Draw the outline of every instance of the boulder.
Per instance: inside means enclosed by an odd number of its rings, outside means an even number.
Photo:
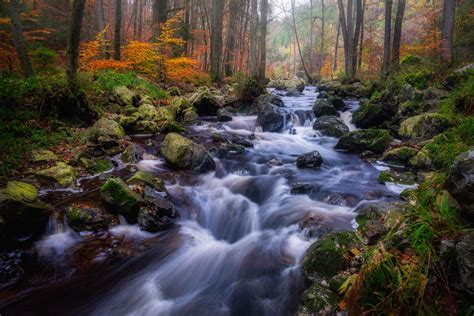
[[[38,191],[35,187],[27,183],[16,181],[12,181],[8,183],[6,188],[0,191],[0,221],[4,225],[0,225],[0,235],[4,235],[8,237],[13,237],[43,233],[46,227],[49,218],[52,212],[50,206],[39,200]]]
[[[338,310],[338,303],[339,297],[338,290],[334,291],[332,290],[327,282],[323,280],[317,280],[304,292],[302,297],[303,301],[303,305],[302,310],[295,315],[314,315],[325,316],[336,315],[336,310]]]
[[[456,245],[456,254],[457,262],[459,270],[461,287],[466,291],[472,295],[474,295],[474,232],[468,232]]]
[[[334,107],[337,111],[341,111],[345,109],[347,107],[345,103],[341,97],[334,95],[330,96],[327,99]]]
[[[318,130],[324,135],[335,137],[340,137],[349,132],[349,129],[345,123],[339,117],[335,116],[320,116],[315,122],[313,126],[313,130]]]
[[[87,132],[89,142],[90,141],[96,143],[103,141],[112,140],[120,140],[125,137],[125,133],[122,127],[116,122],[112,120],[106,118],[102,118],[95,123]]]
[[[230,113],[227,109],[223,108],[222,108],[217,111],[217,120],[220,122],[225,122],[232,121],[232,113]]]
[[[141,196],[130,189],[124,181],[118,178],[110,178],[100,189],[101,196],[107,203],[111,205],[121,214],[125,217],[127,221],[134,224],[137,220],[138,213],[142,200]]]
[[[138,163],[139,161],[143,160],[143,155],[146,154],[146,150],[142,147],[139,145],[134,143],[130,143],[125,149],[123,152],[121,157],[123,162],[134,164]]]
[[[429,151],[425,148],[423,148],[423,149],[417,152],[415,156],[412,157],[409,161],[409,165],[414,168],[420,170],[426,170],[431,168],[432,164],[432,160],[431,160]]]
[[[314,106],[313,105],[313,110],[316,117],[327,116],[333,115],[337,115],[337,111],[333,105],[326,99],[317,99]]]
[[[384,154],[382,158],[383,161],[392,164],[405,166],[409,164],[410,159],[411,159],[417,154],[418,150],[412,147],[403,146],[403,147],[396,148],[385,153]]]
[[[124,86],[118,86],[120,87],[115,87],[113,90],[113,95],[116,102],[117,103],[122,106],[134,105],[138,105],[139,98],[135,93],[126,87]]]
[[[179,88],[175,86],[174,86],[167,88],[167,93],[171,96],[181,96],[181,92]]]
[[[266,94],[266,90],[265,85],[261,83],[253,78],[250,77],[246,77],[243,82],[239,85],[238,94],[239,97],[242,102],[249,104],[253,103],[258,97],[264,94]]]
[[[152,233],[160,231],[167,228],[170,224],[170,220],[167,218],[161,217],[155,209],[147,206],[142,206],[139,211],[138,216],[137,222],[141,229]]]
[[[218,111],[221,107],[216,97],[214,97],[208,87],[203,86],[199,88],[191,98],[190,101],[191,104],[194,108],[199,116],[216,116]]]
[[[42,149],[44,150],[34,150],[32,153],[32,161],[35,162],[47,162],[56,161],[59,159],[58,158],[55,153],[51,152],[53,151]]]
[[[284,107],[284,105],[283,101],[279,96],[271,94],[265,94],[260,96],[252,103],[251,110],[252,113],[257,114],[262,111],[266,106],[270,104],[279,107]]]
[[[318,187],[314,184],[310,182],[296,182],[292,184],[290,188],[290,193],[293,194],[311,194],[317,191],[318,189]]]
[[[171,223],[171,219],[176,217],[177,215],[173,205],[169,200],[166,192],[158,191],[150,187],[145,187],[144,192],[146,205],[141,207],[138,216],[138,225],[144,230],[151,232],[158,232],[168,227]]]
[[[182,169],[186,169],[198,172],[207,172],[215,169],[215,163],[208,151],[202,146],[176,133],[169,133],[166,137],[161,145],[160,152],[161,154],[169,165],[175,168]]]
[[[74,182],[76,178],[76,174],[73,167],[62,162],[58,162],[56,166],[36,172],[35,175],[40,182],[50,185],[68,186]]]
[[[452,126],[452,124],[448,117],[444,115],[436,113],[426,113],[417,116],[411,117],[402,122],[398,131],[400,136],[406,138],[422,140],[427,140],[432,138],[438,134],[442,133],[448,128]]]
[[[356,232],[334,232],[323,237],[310,246],[305,255],[303,262],[303,272],[307,278],[316,277],[325,277],[329,278],[334,276],[345,269],[348,265],[352,256],[351,251],[362,248],[362,244]]]
[[[105,213],[100,209],[93,207],[82,206],[77,206],[73,205],[67,209],[66,214],[66,220],[69,226],[74,230],[78,232],[87,231],[96,231],[104,229],[107,229],[112,220],[111,216]]]
[[[337,143],[335,148],[345,150],[351,153],[355,153],[359,154],[367,151],[371,152],[375,154],[382,154],[388,147],[392,141],[392,137],[388,131],[380,129],[369,129],[367,130],[362,130],[350,132],[342,136]]]
[[[261,127],[264,132],[280,132],[285,127],[285,123],[289,121],[291,117],[286,111],[272,104],[267,104],[264,108],[257,116],[257,124]]]
[[[450,169],[449,175],[446,184],[446,188],[460,204],[466,215],[474,219],[474,150],[470,150],[463,153],[457,157]]]
[[[166,190],[163,180],[156,176],[150,173],[143,171],[137,171],[128,181],[127,179],[127,184],[132,185],[136,185],[144,187],[148,186],[156,190],[165,192]]]
[[[296,164],[298,168],[302,168],[319,169],[323,161],[321,154],[317,151],[311,151],[313,152],[306,153],[302,155],[298,156],[297,161],[296,159]]]
[[[311,213],[306,215],[304,219],[298,223],[299,228],[303,233],[306,238],[319,238],[330,233],[334,231],[334,229],[325,223],[325,219],[322,217]]]
[[[388,182],[406,185],[412,185],[417,182],[416,181],[416,175],[412,173],[408,172],[386,171],[381,171],[378,178],[378,182],[382,184],[384,184]]]
[[[83,157],[79,159],[79,163],[86,169],[88,173],[92,175],[96,175],[104,172],[112,170],[115,166],[107,159],[103,159],[87,158]]]
[[[359,108],[355,111],[353,116],[352,121],[357,127],[362,128],[368,128],[380,126],[383,123],[392,118],[392,113],[385,108],[381,105],[377,103],[369,101],[370,102],[365,102],[361,104]]]

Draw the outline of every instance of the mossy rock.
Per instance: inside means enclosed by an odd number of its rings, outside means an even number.
[[[378,180],[379,183],[384,184],[388,182],[406,185],[411,185],[415,183],[416,181],[416,175],[407,172],[401,173],[385,171],[381,171],[379,175]]]
[[[325,236],[314,243],[307,251],[303,263],[303,271],[306,277],[310,278],[314,276],[327,277],[332,277],[345,269],[347,265],[351,252],[352,248],[361,248],[362,244],[356,232],[335,232]]]
[[[41,149],[43,150],[34,150],[32,153],[32,161],[35,162],[47,162],[56,161],[59,159],[58,158],[55,153],[49,150]]]
[[[402,165],[404,166],[408,164],[410,160],[411,159],[417,154],[418,150],[412,147],[403,146],[389,151],[384,154],[382,158],[383,161],[389,163],[393,164]]]
[[[160,151],[161,154],[167,163],[174,168],[182,169],[186,169],[198,172],[207,172],[215,169],[215,163],[210,155],[204,147],[176,133],[169,133],[166,137],[161,146]]]
[[[92,175],[96,175],[102,173],[112,170],[115,166],[109,160],[105,159],[89,159],[84,157],[79,159],[79,160],[82,165],[87,171],[88,173]]]
[[[15,237],[21,235],[33,235],[43,233],[49,218],[52,212],[50,206],[39,200],[38,191],[33,185],[27,183],[16,181],[8,182],[6,189],[0,190],[0,218],[3,223],[0,228],[0,234],[9,237]]]
[[[128,181],[127,179],[127,184],[131,185],[148,186],[155,189],[159,191],[166,191],[165,185],[163,181],[158,177],[150,173],[142,171],[137,171]]]
[[[411,117],[402,122],[398,132],[401,137],[413,139],[427,140],[443,132],[448,128],[452,126],[450,119],[445,115],[437,113],[426,113],[417,116]]]
[[[76,206],[70,206],[66,212],[66,219],[69,226],[73,229],[78,232],[85,231],[95,231],[103,229],[107,229],[112,220],[112,217],[101,210],[97,208],[92,207]]]
[[[345,123],[339,117],[335,116],[321,116],[314,122],[313,129],[318,130],[323,134],[328,136],[335,137],[340,137],[349,132],[349,129]]]
[[[114,88],[113,92],[115,99],[115,100],[119,105],[123,106],[132,105],[138,101],[138,98],[135,93],[126,87],[124,86],[119,86]]]
[[[47,184],[56,184],[60,186],[67,186],[73,183],[76,179],[76,174],[73,167],[62,162],[59,162],[57,165],[47,169],[36,172],[35,174],[38,180]]]
[[[190,99],[192,105],[196,111],[199,116],[216,116],[217,112],[221,107],[217,98],[213,95],[208,87],[203,86],[198,89]]]
[[[313,111],[316,117],[327,116],[334,116],[338,114],[336,109],[333,104],[328,101],[330,100],[324,99],[317,99],[313,107]]]
[[[314,283],[303,293],[303,305],[302,314],[312,314],[314,313],[318,315],[332,315],[338,307],[338,293],[331,290],[328,285],[322,283],[326,282],[324,281]]]
[[[420,170],[426,170],[431,168],[432,164],[432,160],[430,156],[430,152],[425,148],[421,150],[414,156],[409,160],[409,165],[414,168]]]
[[[116,122],[112,120],[106,118],[102,118],[95,123],[87,132],[88,140],[97,143],[99,140],[99,138],[103,138],[113,140],[120,140],[125,137],[125,133],[122,127]]]
[[[104,200],[109,204],[113,206],[126,218],[128,222],[135,223],[137,220],[138,213],[142,200],[141,196],[136,193],[130,189],[124,181],[118,178],[110,178],[100,189],[101,195]]]
[[[351,153],[363,153],[369,151],[375,154],[382,154],[388,147],[393,139],[389,132],[385,130],[379,129],[369,129],[367,130],[362,130],[350,132],[342,136],[339,141],[336,145],[335,149],[342,149],[347,151]]]
[[[363,102],[358,109],[354,112],[352,120],[355,125],[360,128],[370,128],[378,126],[390,119],[392,116],[390,112],[383,108],[383,106],[378,103],[370,101],[371,102]]]
[[[168,121],[162,126],[161,131],[163,133],[185,133],[187,130],[187,128],[183,125],[180,123],[176,121]]]

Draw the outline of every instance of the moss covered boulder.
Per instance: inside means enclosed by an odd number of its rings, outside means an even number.
[[[132,91],[126,87],[124,86],[119,86],[114,88],[113,93],[116,103],[117,103],[122,106],[133,105],[137,103],[139,99],[137,95]]]
[[[137,171],[128,181],[127,179],[127,184],[132,185],[136,185],[141,186],[143,187],[148,186],[155,189],[159,191],[166,191],[165,185],[162,179],[150,173],[143,171]]]
[[[290,121],[290,114],[283,109],[279,107],[272,104],[267,104],[259,113],[257,117],[257,124],[261,127],[264,132],[279,132],[285,127],[285,123]]]
[[[221,107],[220,103],[214,95],[213,95],[208,87],[203,86],[198,89],[191,98],[190,101],[191,104],[196,111],[199,116],[216,116],[217,112]]]
[[[86,169],[89,174],[94,175],[100,174],[109,171],[113,170],[115,166],[107,159],[93,158],[89,158],[81,157],[83,158],[79,158],[79,163]]]
[[[315,122],[312,129],[320,131],[324,135],[335,137],[340,137],[349,132],[349,129],[345,123],[339,117],[335,116],[320,116]]]
[[[418,150],[412,147],[403,146],[403,147],[396,148],[385,153],[382,158],[383,161],[391,164],[402,165],[404,166],[409,164],[410,159],[411,159],[417,154]]]
[[[334,276],[345,269],[348,264],[354,248],[359,249],[363,246],[356,232],[334,232],[323,237],[314,243],[307,251],[303,263],[303,272],[307,278],[312,278],[316,276],[329,278]]]
[[[316,117],[326,116],[333,115],[337,115],[337,111],[333,104],[328,100],[326,99],[317,99],[313,107],[313,110]]]
[[[431,168],[432,164],[432,160],[430,156],[430,153],[427,148],[423,148],[423,149],[417,152],[417,154],[412,157],[409,161],[409,165],[414,168],[420,170],[426,170]]]
[[[126,218],[128,222],[135,223],[137,220],[138,213],[142,200],[141,196],[135,192],[130,189],[124,181],[118,178],[110,178],[100,189],[101,196],[107,203],[111,205],[121,214]]]
[[[112,221],[112,216],[106,213],[102,210],[98,208],[93,207],[81,206],[75,206],[73,205],[67,209],[66,214],[66,220],[69,226],[73,229],[78,232],[85,231],[95,231],[103,229],[107,229]]]
[[[379,126],[388,120],[392,117],[391,113],[381,105],[379,103],[370,101],[371,102],[363,102],[357,111],[353,115],[352,121],[357,127],[362,128],[370,128]]]
[[[116,122],[112,120],[106,118],[102,118],[95,123],[87,132],[88,139],[89,141],[97,143],[102,140],[120,140],[125,137],[125,133],[122,127]]]
[[[474,150],[470,150],[463,153],[457,157],[451,168],[446,184],[447,189],[460,204],[465,213],[472,219],[474,219]]]
[[[27,183],[16,181],[8,182],[6,189],[0,190],[0,219],[3,225],[0,225],[0,234],[9,237],[15,237],[24,235],[39,234],[44,232],[46,225],[51,214],[51,207],[39,200],[38,191],[35,187]]]
[[[49,150],[41,149],[39,150],[34,150],[32,153],[32,161],[35,162],[47,162],[56,161],[59,159],[58,158],[55,153]]]
[[[367,130],[362,130],[350,132],[342,136],[337,143],[335,148],[345,150],[351,153],[358,153],[371,152],[375,154],[382,154],[388,147],[393,139],[389,132],[385,130],[379,129],[369,129]]]
[[[443,132],[448,128],[452,126],[452,124],[448,117],[444,115],[436,113],[427,113],[412,117],[411,117],[402,122],[398,132],[401,137],[413,139],[427,140],[432,138],[437,135]]]
[[[73,167],[62,162],[59,162],[57,165],[47,169],[41,170],[35,173],[35,175],[39,181],[48,185],[52,185],[67,186],[73,183],[76,179],[76,174]]]
[[[186,99],[182,97],[177,97],[173,99],[171,110],[173,114],[176,121],[186,124],[192,124],[196,123],[199,117],[191,102]]]
[[[208,151],[202,146],[176,133],[169,133],[166,137],[161,145],[160,152],[163,157],[170,166],[179,169],[186,169],[198,172],[207,172],[215,169],[215,163]]]
[[[318,280],[311,285],[303,294],[303,303],[299,313],[296,315],[334,315],[338,307],[338,302],[339,296],[337,290],[333,291],[325,280]]]

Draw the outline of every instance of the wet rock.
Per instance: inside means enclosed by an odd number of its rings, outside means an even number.
[[[172,112],[176,121],[181,122],[185,124],[194,124],[198,119],[198,115],[192,105],[191,102],[186,99],[182,97],[178,97],[173,99],[172,108]]]
[[[309,278],[317,276],[324,277],[332,277],[345,269],[350,261],[351,256],[351,250],[355,248],[361,248],[362,244],[357,236],[356,232],[335,232],[327,235],[318,240],[307,250],[303,263],[303,271],[306,277]]]
[[[27,183],[16,181],[12,181],[8,183],[6,188],[0,191],[0,235],[5,235],[9,237],[14,237],[18,236],[39,234],[44,232],[48,219],[51,214],[50,206],[39,200],[37,188]]]
[[[427,113],[412,117],[411,117],[402,122],[398,132],[400,136],[405,138],[427,140],[432,138],[438,134],[442,133],[448,128],[452,126],[452,124],[448,117],[444,115],[436,113]]]
[[[314,112],[311,110],[297,110],[293,112],[298,118],[299,121],[302,126],[308,121],[313,121],[315,117]]]
[[[326,91],[320,91],[317,98],[320,99],[326,99],[330,97],[330,94]]]
[[[257,114],[263,110],[266,106],[270,104],[279,107],[284,107],[284,104],[282,99],[278,96],[271,94],[266,94],[259,96],[253,103],[251,107],[251,112],[255,114]]]
[[[219,122],[225,122],[232,121],[232,113],[230,113],[227,109],[223,108],[217,111],[217,118]]]
[[[391,142],[392,138],[389,132],[385,130],[379,129],[370,129],[366,130],[362,130],[350,132],[342,136],[337,144],[335,148],[345,150],[351,153],[356,153],[360,154],[366,151],[369,151],[375,154],[381,154],[387,149]]]
[[[124,106],[133,105],[137,105],[139,101],[139,97],[132,91],[126,87],[124,86],[121,86],[114,88],[113,93],[116,102],[120,105],[126,107]]]
[[[262,127],[263,132],[279,132],[285,127],[285,123],[290,120],[290,116],[287,112],[280,108],[271,104],[266,106],[258,115],[257,118],[257,124]]]
[[[296,182],[291,185],[290,192],[292,194],[311,194],[317,191],[318,189],[316,185],[312,183],[308,182]]]
[[[142,160],[143,159],[143,155],[146,154],[146,150],[140,146],[134,143],[130,143],[123,152],[121,157],[124,162],[128,163],[135,164]]]
[[[363,102],[359,108],[354,114],[352,120],[355,125],[360,128],[370,128],[379,126],[385,122],[393,117],[393,112],[392,114],[390,110],[378,103],[372,102]]]
[[[221,107],[217,99],[212,94],[208,87],[200,87],[191,98],[190,101],[191,104],[194,108],[199,116],[216,116],[218,111]]]
[[[92,142],[97,143],[101,140],[101,141],[110,140],[120,140],[125,137],[125,133],[122,127],[116,122],[106,118],[104,118],[97,121],[87,132],[88,136],[88,140]]]
[[[249,77],[245,79],[238,92],[240,100],[245,103],[250,104],[254,102],[258,97],[264,94],[266,94],[266,86],[261,83],[253,78]]]
[[[266,162],[268,164],[266,165],[273,166],[282,166],[284,165],[283,161],[279,158],[273,158],[271,159]]]
[[[412,173],[409,172],[381,171],[378,178],[379,183],[384,184],[388,182],[401,184],[406,185],[411,185],[415,183],[416,181],[416,175]]]
[[[143,171],[137,171],[128,181],[127,179],[127,184],[132,185],[136,185],[144,187],[148,186],[159,191],[166,191],[165,185],[162,179],[150,173]]]
[[[144,190],[144,196],[146,204],[151,208],[155,210],[156,214],[161,217],[173,218],[177,217],[177,213],[173,205],[169,199],[167,192],[165,191],[158,190],[147,185]]]
[[[124,181],[118,178],[110,178],[100,189],[101,195],[104,200],[109,204],[116,208],[118,212],[122,214],[126,218],[128,222],[133,223],[137,222],[138,211],[140,207],[142,201],[141,196],[136,193],[130,189]]]
[[[254,147],[254,144],[249,140],[239,136],[235,135],[233,135],[230,141],[234,144],[242,146],[247,148],[251,148]]]
[[[269,82],[268,87],[275,88],[281,90],[294,90],[300,92],[300,93],[304,91],[305,85],[305,81],[299,78],[296,78],[287,80],[281,79],[274,79]]]
[[[288,97],[298,97],[303,95],[298,89],[294,88],[290,88],[286,89],[286,91],[285,96]]]
[[[160,151],[161,154],[170,166],[180,169],[187,169],[198,172],[207,172],[215,169],[215,163],[211,156],[204,147],[184,137],[174,133],[170,133],[166,137],[161,146]]]
[[[333,96],[329,96],[327,99],[334,107],[337,111],[341,111],[345,109],[347,107],[342,98],[338,96],[334,95]]]
[[[35,175],[40,182],[50,185],[68,186],[74,182],[76,178],[76,174],[74,168],[62,162],[58,162],[56,166],[36,172]]]
[[[474,292],[474,232],[468,232],[456,245],[456,254],[460,277],[461,277],[461,285],[463,289],[472,295]]]
[[[474,150],[470,150],[463,153],[457,157],[451,168],[446,184],[446,188],[460,204],[463,210],[469,217],[474,218]]]
[[[298,168],[302,168],[319,169],[323,161],[321,154],[317,151],[311,151],[313,152],[306,153],[302,155],[298,156],[297,161],[296,159],[296,164]]]
[[[431,160],[429,151],[424,148],[421,150],[414,156],[409,160],[409,165],[414,168],[420,170],[427,170],[431,168],[432,164],[432,160]]]
[[[229,143],[221,143],[215,150],[216,156],[219,158],[223,158],[229,156],[227,155],[236,154],[241,154],[245,153],[245,147],[242,146],[237,144]]]
[[[333,105],[326,99],[317,99],[314,106],[313,105],[313,110],[316,117],[326,116],[337,115],[337,111]]]
[[[32,161],[35,162],[47,162],[56,161],[58,160],[58,156],[57,158],[56,154],[49,150],[34,150],[32,153]]]
[[[328,225],[324,224],[324,219],[318,216],[313,214],[308,214],[302,221],[298,223],[300,230],[304,232],[305,237],[310,238],[319,238],[330,233],[335,230]]]
[[[323,280],[316,280],[303,294],[303,308],[298,315],[315,315],[326,316],[335,315],[336,311],[338,308],[338,302],[339,296],[337,291],[333,291],[329,286],[327,282]]]
[[[389,151],[384,154],[382,158],[383,161],[392,164],[405,166],[409,164],[410,159],[412,159],[417,153],[419,151],[412,147],[403,146]]]
[[[146,206],[142,206],[139,211],[138,216],[138,223],[141,229],[152,233],[161,231],[169,227],[171,221],[167,218],[161,217],[156,210],[150,207]]]
[[[72,205],[66,212],[66,219],[69,226],[73,229],[78,232],[85,231],[96,231],[104,229],[107,229],[109,225],[112,220],[111,216],[107,214],[99,208],[83,206],[76,206]]]
[[[115,166],[109,160],[105,159],[90,159],[83,157],[84,158],[80,158],[80,164],[87,170],[89,174],[94,175],[95,175],[108,171],[112,170]]]
[[[313,126],[313,130],[318,130],[324,135],[335,137],[340,137],[349,132],[349,129],[345,123],[339,117],[335,116],[320,116],[315,122]]]

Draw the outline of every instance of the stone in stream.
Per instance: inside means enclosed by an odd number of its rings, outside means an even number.
[[[143,155],[146,154],[146,150],[142,147],[139,145],[134,143],[130,143],[123,152],[121,157],[123,161],[124,162],[128,163],[135,164],[142,160],[143,160]]]
[[[94,175],[95,175],[108,171],[112,170],[114,167],[113,163],[111,162],[107,159],[95,159],[91,158],[91,159],[83,157],[84,158],[79,158],[79,161],[82,166],[87,170],[89,174]]]
[[[67,186],[73,183],[76,179],[76,174],[73,167],[62,162],[58,162],[57,165],[47,169],[41,170],[35,173],[36,178],[41,182],[48,185],[52,185]]]
[[[280,132],[285,126],[286,122],[288,122],[291,118],[290,114],[281,108],[271,104],[267,104],[264,108],[257,116],[257,124],[261,127],[264,132]]]
[[[446,188],[459,203],[466,214],[472,219],[474,219],[474,150],[469,150],[458,156],[452,166],[446,183]]]
[[[452,126],[452,124],[448,117],[445,115],[437,113],[426,113],[417,116],[411,117],[402,122],[398,131],[400,136],[406,138],[423,140],[427,140],[443,132],[448,128]]]
[[[293,194],[311,194],[317,191],[318,191],[318,187],[314,184],[310,182],[296,182],[292,184],[290,188],[290,193]]]
[[[44,232],[49,218],[52,212],[50,206],[39,200],[38,191],[33,185],[27,183],[16,181],[10,181],[5,189],[0,190],[0,236],[14,237],[24,235],[39,234]]]
[[[362,130],[350,132],[342,136],[337,143],[335,148],[345,150],[351,153],[355,153],[359,154],[363,153],[367,151],[371,152],[375,154],[382,154],[388,147],[392,141],[392,137],[388,131],[381,129],[370,129],[366,130]]]
[[[326,99],[317,99],[313,107],[313,110],[316,117],[319,117],[327,115],[337,115],[337,111],[335,107]]]
[[[315,122],[313,126],[313,130],[318,130],[324,135],[335,137],[340,137],[349,132],[349,129],[342,119],[336,116],[320,116]]]
[[[332,95],[333,96],[329,96],[327,99],[334,107],[337,111],[341,111],[345,109],[347,107],[345,103],[341,97],[340,96]]]
[[[87,231],[96,231],[106,229],[108,228],[112,221],[112,216],[106,213],[102,210],[98,208],[94,207],[83,206],[79,206],[72,205],[66,212],[66,219],[69,226],[74,230],[78,232]]]
[[[225,122],[232,121],[232,113],[230,113],[227,109],[223,108],[217,111],[217,120],[220,122]]]
[[[162,179],[150,173],[143,171],[137,171],[131,178],[127,180],[127,184],[132,185],[138,185],[144,187],[148,186],[159,191],[161,191],[165,192],[166,190],[165,185]]]
[[[403,146],[403,147],[396,148],[389,151],[385,153],[384,154],[382,158],[383,161],[391,164],[395,164],[399,165],[404,166],[408,165],[410,160],[411,159],[417,154],[418,150],[412,147]]]
[[[354,112],[353,116],[352,121],[357,127],[362,128],[370,128],[379,126],[385,122],[393,117],[393,113],[386,107],[378,103],[371,101],[362,102],[359,108]]]
[[[212,94],[209,88],[204,86],[199,88],[190,99],[191,104],[196,111],[199,116],[216,116],[218,111],[221,107],[218,101]]]
[[[251,109],[251,113],[257,114],[262,111],[266,106],[270,104],[279,107],[284,107],[284,104],[282,99],[278,96],[271,94],[266,94],[259,96],[252,104]]]
[[[142,199],[140,195],[130,189],[124,181],[118,178],[110,178],[100,189],[101,196],[106,202],[114,207],[120,213],[125,217],[128,222],[132,223],[136,223],[139,209],[142,202]]]
[[[311,151],[313,152],[306,153],[302,155],[298,156],[297,161],[296,159],[296,164],[298,168],[303,168],[318,169],[321,165],[323,161],[321,154],[317,151]]]
[[[168,227],[171,223],[173,218],[177,217],[177,214],[173,204],[171,203],[167,194],[165,191],[158,190],[147,185],[144,190],[144,205],[140,207],[138,215],[138,225],[144,230],[151,232],[158,232]]]
[[[215,163],[208,151],[202,146],[178,134],[170,133],[166,137],[161,145],[160,152],[168,165],[178,169],[186,169],[198,172],[206,172],[215,170]]]
[[[116,122],[106,118],[104,118],[97,121],[87,132],[88,140],[92,142],[97,143],[101,141],[112,140],[120,140],[125,137],[125,133],[122,127]]]

